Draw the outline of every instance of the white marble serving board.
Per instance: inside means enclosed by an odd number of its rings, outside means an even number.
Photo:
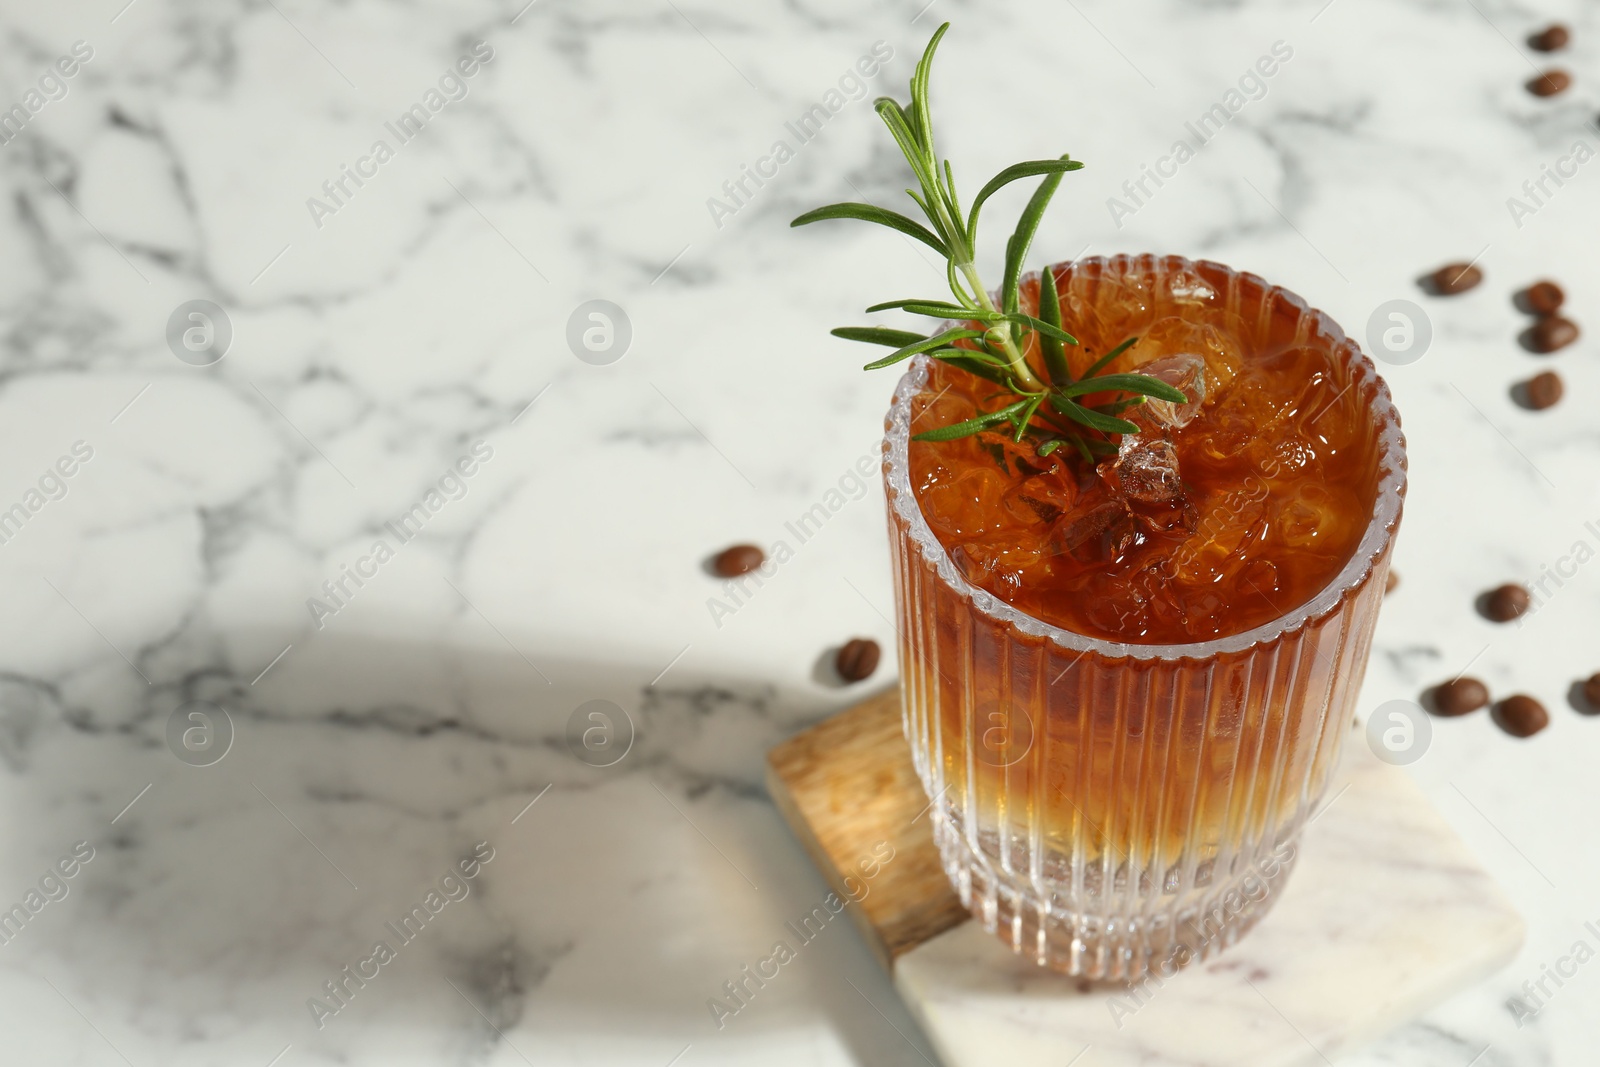
[[[1524,923],[1510,902],[1407,774],[1378,762],[1355,737],[1344,766],[1345,778],[1302,838],[1299,858],[1283,897],[1259,926],[1231,948],[1203,965],[1137,984],[1081,982],[1048,972],[1013,953],[975,922],[964,923],[898,958],[894,983],[948,1067],[1293,1067],[1332,1062],[1339,1054],[1384,1034],[1506,965],[1524,940]]]

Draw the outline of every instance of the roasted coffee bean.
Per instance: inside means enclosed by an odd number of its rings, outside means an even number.
[[[1553,68],[1526,83],[1527,90],[1534,95],[1541,97],[1548,97],[1559,94],[1569,88],[1572,82],[1572,77],[1567,71],[1557,68]]]
[[[1460,677],[1435,687],[1433,704],[1438,715],[1450,717],[1463,715],[1488,705],[1489,694],[1486,686],[1479,680],[1469,677]]]
[[[1532,351],[1543,354],[1554,352],[1571,344],[1579,338],[1579,328],[1574,322],[1558,315],[1552,315],[1540,319],[1525,333],[1525,345]]]
[[[1562,379],[1555,372],[1545,371],[1528,380],[1524,385],[1527,406],[1535,410],[1543,410],[1556,404],[1563,397],[1564,387]]]
[[[1508,733],[1519,738],[1525,738],[1537,733],[1550,724],[1548,712],[1540,702],[1529,696],[1518,694],[1506,698],[1495,705],[1492,715],[1497,724]]]
[[[1400,583],[1400,578],[1397,571],[1391,569],[1386,576],[1385,595],[1394,591]]]
[[[835,664],[838,673],[846,682],[856,682],[871,676],[877,668],[881,654],[880,646],[875,640],[858,638],[851,640],[841,647],[836,657]]]
[[[1584,699],[1593,711],[1600,712],[1600,672],[1585,680],[1582,686],[1582,694]]]
[[[1563,48],[1570,42],[1570,33],[1566,26],[1558,23],[1549,26],[1538,33],[1531,35],[1528,39],[1529,46],[1540,52],[1553,52]]]
[[[1465,262],[1447,264],[1433,272],[1427,279],[1427,287],[1436,295],[1454,295],[1475,288],[1483,279],[1482,271],[1474,265]]]
[[[1531,597],[1527,589],[1518,584],[1505,584],[1491,591],[1487,596],[1485,603],[1486,613],[1490,619],[1499,622],[1508,622],[1525,614],[1531,606]]]
[[[766,559],[764,552],[758,546],[747,544],[738,544],[730,547],[717,554],[712,561],[712,568],[718,576],[729,578],[741,576],[754,570],[763,564]]]
[[[1527,313],[1539,316],[1553,315],[1564,303],[1564,291],[1556,284],[1547,280],[1542,280],[1531,285],[1517,294],[1514,301],[1517,307]]]

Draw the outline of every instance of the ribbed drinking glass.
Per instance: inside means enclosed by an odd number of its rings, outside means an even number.
[[[1405,490],[1404,440],[1387,388],[1358,348],[1328,318],[1286,291],[1214,263],[1145,256],[1088,259],[1054,268],[1057,274],[1137,275],[1155,293],[1185,285],[1236,315],[1249,347],[1317,346],[1330,355],[1335,374],[1360,405],[1376,499],[1356,553],[1321,592],[1281,617],[1234,636],[1188,644],[1123,644],[1076,634],[1033,618],[965,580],[923,517],[911,484],[909,447],[913,404],[928,380],[926,357],[918,357],[900,383],[887,422],[885,473],[896,588],[904,727],[922,783],[932,801],[934,833],[947,874],[976,918],[1021,953],[1062,972],[1094,978],[1136,979],[1151,969],[1165,975],[1232,945],[1272,907],[1293,865],[1297,836],[1329,786],[1363,675]]]

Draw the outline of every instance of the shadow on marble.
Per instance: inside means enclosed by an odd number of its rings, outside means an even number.
[[[846,1045],[860,1062],[922,1062],[878,1012],[910,1034],[915,1028],[848,921],[800,946],[786,923],[808,913],[829,891],[765,797],[763,755],[773,743],[836,710],[817,692],[781,692],[760,680],[698,677],[685,670],[650,686],[657,665],[561,661],[494,650],[340,637],[328,631],[287,656],[258,682],[209,664],[178,671],[126,720],[108,724],[44,694],[21,730],[8,704],[0,790],[11,816],[0,891],[19,897],[56,856],[83,839],[96,849],[61,901],[47,905],[0,952],[0,988],[13,1004],[81,1030],[78,1011],[134,1062],[188,1062],[173,1051],[263,1064],[289,1043],[303,1062],[436,1062],[509,1045],[537,1062],[586,1062],[623,1051],[664,1064],[688,1043],[734,1051],[777,1030],[812,1032],[811,1041]],[[166,747],[166,719],[191,699],[226,707],[235,735],[226,756],[210,767],[186,766]],[[567,741],[569,719],[582,703],[610,700],[636,728],[626,755],[608,768],[582,763]],[[761,958],[782,938],[794,944],[797,958],[718,1023],[709,1005]]]
[[[813,683],[822,688],[835,691],[850,690],[850,703],[858,703],[866,700],[887,688],[883,683],[886,672],[881,668],[872,678],[862,682],[849,682],[840,675],[837,666],[837,659],[843,643],[825,648],[814,660],[809,676]],[[889,684],[893,684],[893,678],[888,678]]]
[[[1587,716],[1600,715],[1600,708],[1589,702],[1585,695],[1585,679],[1580,679],[1572,682],[1567,691],[1566,698],[1569,707],[1581,714]]]

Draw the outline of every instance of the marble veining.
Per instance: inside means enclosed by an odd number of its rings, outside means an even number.
[[[1600,860],[1579,811],[1600,749],[1600,725],[1567,705],[1569,683],[1600,668],[1592,643],[1600,570],[1582,566],[1522,625],[1496,628],[1470,611],[1475,591],[1554,566],[1600,517],[1591,398],[1600,388],[1591,338],[1549,359],[1521,352],[1511,289],[1546,274],[1562,281],[1579,323],[1600,303],[1594,163],[1517,224],[1506,202],[1581,139],[1594,146],[1600,22],[1590,6],[1347,0],[979,5],[971,0],[716,2],[150,0],[34,4],[0,2],[0,110],[22,101],[78,42],[93,53],[0,144],[0,512],[20,503],[28,517],[0,541],[0,902],[21,901],[79,841],[95,855],[0,948],[4,1061],[58,1064],[921,1064],[933,1053],[887,977],[847,930],[830,931],[721,1030],[704,1003],[826,890],[759,786],[765,747],[857,698],[826,671],[825,651],[856,635],[890,643],[890,586],[880,497],[851,496],[802,544],[785,530],[877,444],[893,377],[861,373],[859,352],[825,335],[873,301],[938,289],[943,275],[912,243],[855,228],[788,230],[798,212],[836,199],[897,197],[906,179],[866,100],[849,101],[729,218],[707,206],[875,45],[891,53],[868,90],[902,92],[915,55],[940,19],[957,23],[934,87],[938,121],[964,189],[1016,159],[1070,152],[1083,160],[1035,243],[1041,257],[1153,250],[1221,260],[1293,288],[1358,335],[1384,300],[1413,299],[1431,318],[1434,346],[1415,364],[1385,367],[1410,439],[1411,491],[1362,711],[1465,669],[1551,706],[1551,729],[1516,743],[1479,717],[1436,723],[1431,750],[1408,770],[1530,921],[1527,946],[1512,965],[1339,1063],[1501,1067],[1583,1062],[1596,1039],[1594,976],[1583,970],[1523,1019],[1506,1006],[1594,922]],[[480,842],[496,858],[320,1030],[306,1003]],[[1267,88],[1128,218],[1106,205],[1277,41],[1294,50]],[[307,206],[475,47],[493,56],[329,217]],[[478,442],[494,454],[329,617],[308,608]],[[792,555],[728,617],[707,609],[724,591],[702,562],[728,542],[790,540]],[[166,339],[173,311],[195,299],[221,306],[233,335],[226,357],[205,367],[179,360]],[[566,341],[573,310],[596,298],[624,308],[633,339],[618,362],[582,362]],[[220,762],[187,766],[168,741],[173,713],[198,701],[227,709],[233,738]],[[1518,43],[1554,16],[1573,26],[1571,92],[1539,101],[1521,88],[1544,61]],[[575,757],[570,719],[598,699],[633,743],[610,767]],[[1449,301],[1421,296],[1415,278],[1443,261],[1478,257],[1489,281]],[[1567,378],[1568,401],[1537,415],[1512,404],[1509,385],[1548,366]],[[79,444],[93,454],[58,486],[40,479]]]

